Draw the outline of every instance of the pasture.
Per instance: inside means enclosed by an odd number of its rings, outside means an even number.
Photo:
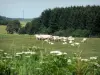
[[[75,38],[75,41],[81,43],[79,48],[79,50],[77,46],[74,46],[74,47],[69,44],[67,44],[63,45],[62,42],[54,42],[53,41],[54,45],[51,45],[46,42],[41,40],[40,42],[40,40],[36,40],[35,36],[31,35],[26,35],[28,34],[23,35],[13,34],[15,35],[10,34],[6,34],[7,32],[5,31],[6,27],[7,26],[0,26],[0,49],[4,50],[5,51],[10,53],[17,52],[23,50],[27,50],[28,47],[37,46],[41,48],[45,48],[47,52],[53,50],[57,50],[64,51],[68,53],[70,56],[73,52],[74,53],[78,52],[78,50],[82,51],[82,55],[83,57],[94,56],[100,56],[100,45],[99,47],[100,43],[100,38],[88,38],[86,42],[84,43],[79,42],[83,39],[81,38]]]
[[[6,30],[6,26],[2,25],[0,25],[0,34],[6,34],[7,33]]]
[[[6,34],[5,28],[7,28],[4,26],[0,26],[0,62],[0,75],[92,75],[99,75],[100,73],[100,62],[96,56],[99,56],[100,58],[100,48],[99,43],[100,45],[100,39],[98,38],[87,38],[87,40],[86,41],[82,43],[81,40],[84,38],[75,38],[75,41],[80,43],[80,46],[72,46],[68,43],[69,44],[61,44],[64,42],[58,41],[51,41],[55,44],[50,44],[45,41],[41,40],[36,40],[35,36],[34,35],[30,35],[24,34],[26,35],[12,34]],[[55,54],[56,52],[56,56]],[[83,58],[80,58],[81,57]]]
[[[54,42],[54,44],[52,45],[47,43],[47,42],[40,40],[36,40],[34,36],[32,35],[23,35],[13,34],[15,35],[7,34],[0,34],[0,49],[1,49],[7,52],[12,53],[24,50],[27,50],[28,47],[36,46],[41,48],[45,48],[47,52],[53,50],[57,50],[64,51],[68,53],[68,55],[71,55],[72,53],[76,53],[79,51],[77,50],[83,51],[82,52],[82,56],[84,57],[93,56],[100,56],[100,48],[99,43],[100,45],[100,39],[98,38],[88,38],[86,42],[80,44],[80,46],[78,50],[78,48],[77,46],[72,46],[69,44],[67,44],[63,45],[62,42]],[[81,38],[75,38],[76,41],[79,42],[83,39]]]

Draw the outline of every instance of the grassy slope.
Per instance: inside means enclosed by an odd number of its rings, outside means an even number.
[[[6,29],[6,26],[2,25],[0,25],[0,34],[6,34],[7,33],[5,29]]]
[[[13,34],[15,35],[5,34],[7,32],[3,29],[7,28],[4,26],[0,26],[0,49],[2,49],[6,51],[12,53],[10,52],[15,52],[23,50],[27,50],[27,47],[34,46],[34,45],[39,47],[43,47],[47,49],[47,51],[52,50],[57,50],[66,51],[69,55],[73,53],[73,52],[77,52],[78,51],[77,47],[73,47],[68,44],[66,45],[62,45],[62,43],[60,42],[55,42],[55,44],[53,45],[49,45],[48,43],[41,41],[36,40],[34,36],[32,35],[33,36],[27,35],[21,35]],[[99,53],[100,55],[100,48],[99,43],[100,45],[100,39],[98,38],[88,38],[88,40],[84,43],[82,43],[79,49],[80,50],[82,50],[82,56],[86,57],[91,56],[100,56]],[[76,38],[77,41],[79,41],[83,38]]]

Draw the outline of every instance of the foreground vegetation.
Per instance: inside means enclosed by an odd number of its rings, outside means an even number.
[[[57,51],[52,51],[46,52],[46,50],[42,48],[34,46],[33,47],[29,47],[27,50],[23,50],[23,51],[12,54],[13,55],[4,52],[3,50],[0,50],[0,75],[100,75],[100,62],[98,57],[91,57],[87,59],[84,59],[80,57],[80,51],[79,54],[75,54],[75,52],[72,57],[68,57],[70,56],[65,52]]]

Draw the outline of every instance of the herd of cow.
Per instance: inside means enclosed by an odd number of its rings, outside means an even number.
[[[63,41],[70,40],[71,41],[75,39],[71,36],[67,37],[65,37],[56,36],[45,34],[35,34],[36,39],[39,40],[44,40],[57,41]]]
[[[48,34],[35,34],[35,36],[37,40],[43,40],[49,43],[49,44],[54,44],[53,42],[50,42],[50,41],[62,41],[63,42],[63,44],[67,44],[67,40],[71,45],[75,39],[75,38],[71,36],[68,37],[65,37],[63,36],[62,38],[61,36],[53,36],[53,35],[48,35]],[[81,42],[85,42],[86,41],[86,38],[83,38],[83,40]],[[48,41],[49,41],[49,42]],[[78,43],[77,43],[78,44]]]

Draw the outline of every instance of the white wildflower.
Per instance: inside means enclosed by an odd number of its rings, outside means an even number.
[[[81,59],[81,61],[82,61],[86,62],[90,60],[86,59]]]
[[[71,62],[72,62],[70,58],[69,60],[68,58],[67,63],[71,64]]]
[[[25,54],[31,54],[33,52],[28,51],[30,52],[22,52]]]
[[[97,58],[97,56],[93,57],[90,57],[91,60],[96,60]]]
[[[62,54],[67,55],[67,53],[65,52]]]
[[[41,68],[36,68],[37,70],[41,70]]]
[[[20,52],[18,53],[16,53],[16,55],[20,55],[24,53]]]
[[[62,55],[62,51],[61,53],[55,54],[58,55]]]
[[[52,54],[53,53],[60,53],[60,51],[51,51],[50,53]]]
[[[36,54],[36,52],[28,51],[26,52],[21,52],[24,54]]]
[[[6,58],[10,59],[11,58],[13,57],[11,56],[6,56]]]
[[[3,53],[6,55],[8,53]]]
[[[62,52],[60,51],[51,51],[50,54],[62,55]]]
[[[17,54],[16,54],[15,56],[21,56]]]
[[[95,62],[94,65],[98,66],[99,68],[100,66],[100,64],[99,64]]]
[[[36,52],[32,52],[29,54],[36,54]]]

